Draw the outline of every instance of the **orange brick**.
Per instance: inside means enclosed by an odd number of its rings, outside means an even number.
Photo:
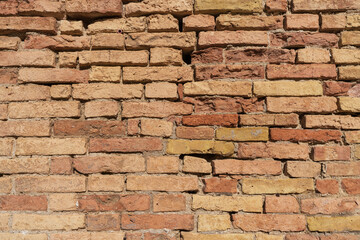
[[[147,159],[147,172],[150,173],[178,173],[179,171],[179,159],[178,157],[170,156],[157,156],[159,157],[153,156],[149,156]]]
[[[297,213],[300,211],[300,207],[298,202],[296,198],[292,196],[266,196],[265,205],[265,212],[268,213]]]
[[[178,194],[155,194],[153,198],[153,206],[154,212],[168,212],[185,211],[186,209],[186,198],[184,195]]]
[[[162,214],[164,215],[147,214],[133,215],[123,214],[121,221],[121,225],[123,229],[131,230],[144,229],[162,229],[167,228],[165,229],[182,230],[192,230],[194,227],[194,216],[189,214]]]
[[[235,193],[238,191],[237,188],[237,180],[235,179],[230,179],[218,178],[212,177],[214,178],[208,178],[204,179],[205,189],[204,187],[204,192],[206,193],[210,192],[219,193]]]
[[[293,214],[285,215],[276,215],[254,214],[233,214],[233,223],[235,228],[239,228],[245,231],[263,231],[267,232],[276,231],[304,231],[306,228],[306,220],[304,215],[291,215]]]
[[[286,15],[286,28],[289,30],[317,30],[319,27],[319,17],[318,15],[310,14],[292,14],[290,15]]]

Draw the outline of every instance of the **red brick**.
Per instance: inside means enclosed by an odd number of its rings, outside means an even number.
[[[207,32],[200,32],[198,39],[198,45],[200,48],[215,47],[225,47],[228,45],[240,46],[247,45],[253,45],[268,46],[268,37],[266,31],[209,31]]]
[[[5,196],[0,196],[0,207],[1,211],[46,211],[47,209],[47,200],[46,196],[37,196],[17,195],[9,195]]]
[[[182,123],[185,125],[192,126],[211,125],[224,126],[228,126],[232,127],[237,126],[238,120],[238,115],[236,114],[217,114],[215,115],[198,115],[184,116],[182,119]]]
[[[325,143],[331,141],[337,141],[337,142],[341,141],[342,134],[341,131],[335,130],[318,130],[296,129],[287,129],[273,128],[271,129],[270,130],[270,135],[272,140],[277,141],[281,141],[304,142],[318,142]]]
[[[324,82],[324,95],[333,96],[344,96],[348,95],[348,91],[351,89],[354,84],[352,83],[341,82],[333,81],[328,81]]]
[[[295,63],[296,54],[295,50],[281,49],[254,48],[247,48],[247,49],[225,50],[225,63],[250,62],[260,62],[281,63]]]
[[[339,191],[339,185],[337,180],[335,179],[317,179],[316,182],[316,189],[319,193],[324,194],[337,194]]]
[[[214,129],[211,127],[186,127],[180,126],[176,128],[176,135],[178,138],[189,139],[213,139],[214,137]]]
[[[148,195],[140,194],[118,195],[116,194],[109,194],[105,195],[85,195],[79,196],[78,200],[79,208],[82,211],[88,212],[109,211],[142,211],[149,210],[150,206],[150,198]]]
[[[222,160],[214,160],[213,163],[214,170],[214,174],[231,174],[250,175],[254,174],[259,175],[279,175],[282,173],[282,169],[281,162],[277,161],[267,160],[257,160],[251,161],[247,160],[245,161],[239,160],[226,159]]]
[[[195,51],[191,54],[191,63],[195,64],[200,63],[222,63],[223,61],[223,49],[221,48],[208,48],[206,49]]]
[[[286,159],[290,159],[305,160],[309,158],[309,146],[306,144],[284,143],[275,143],[269,142],[267,143],[240,143],[239,145],[238,156],[241,158],[251,158],[249,159],[258,158],[265,158]]]
[[[177,194],[157,194],[153,196],[153,211],[156,212],[170,212],[185,211],[186,209],[186,199],[185,195]]]
[[[304,231],[306,228],[306,221],[305,216],[301,215],[276,215],[254,214],[233,214],[233,223],[235,228],[239,228],[245,231],[262,231],[267,232],[276,231],[280,231],[284,232],[289,231],[293,232]]]
[[[92,152],[132,152],[155,151],[159,151],[163,149],[163,145],[161,139],[157,138],[114,138],[106,139],[98,138],[90,139],[89,151]]]
[[[121,0],[107,0],[99,4],[97,0],[72,0],[70,1],[66,1],[66,12],[68,16],[72,17],[95,18],[99,17],[116,16],[121,16],[123,7]]]
[[[267,70],[267,77],[270,79],[335,79],[337,76],[336,66],[331,64],[298,64],[296,65],[268,65]]]
[[[114,230],[112,231],[120,230],[120,215],[118,214],[101,214],[97,215],[87,215],[87,230],[92,231],[105,231]]]
[[[133,215],[123,214],[121,222],[122,229],[130,230],[147,229],[162,229],[167,228],[165,229],[180,230],[192,230],[194,227],[194,215],[185,214],[179,215],[181,214],[162,214],[164,215],[147,214]]]
[[[29,49],[42,49],[47,48],[56,51],[79,50],[85,49],[89,49],[90,47],[90,38],[86,36],[74,37],[76,36],[66,35],[53,36],[37,35],[28,35],[24,42],[24,48]]]
[[[234,78],[239,79],[263,79],[265,74],[263,66],[257,65],[209,65],[205,66],[195,66],[195,72],[196,80],[200,80],[217,79]]]
[[[0,52],[0,66],[9,67],[13,66],[32,67],[38,67],[36,66],[45,67],[54,67],[55,65],[55,54],[52,52],[48,50],[32,50],[34,51],[26,50],[22,50],[18,51],[4,51]]]
[[[204,187],[204,192],[207,193],[211,192],[216,193],[236,193],[237,191],[237,180],[235,179],[230,179],[218,178],[214,177],[212,178],[208,178],[204,179],[205,189]]]
[[[289,14],[291,15],[286,15],[286,28],[289,30],[315,30],[319,29],[319,16],[314,14]]]
[[[57,23],[55,18],[51,17],[0,17],[0,32],[1,34],[5,34],[21,32],[38,32],[43,33],[56,34],[56,25]]]
[[[327,197],[325,198],[320,198],[302,199],[301,202],[301,209],[303,213],[310,214],[329,214],[349,213],[353,213],[360,208],[358,204],[358,200],[353,198],[335,198]]]
[[[202,14],[199,14],[195,15],[191,15],[184,18],[183,19],[183,30],[184,32],[191,31],[211,31],[215,30],[215,20],[214,16]]]
[[[274,33],[270,34],[270,46],[275,47],[306,47],[311,46],[332,47],[338,47],[339,38],[336,34],[326,33],[317,33],[297,32],[283,32],[279,33]]]
[[[316,161],[333,161],[331,160],[338,161],[347,161],[351,159],[351,148],[348,146],[315,146],[313,150],[313,159]]]
[[[72,173],[72,158],[70,157],[54,157],[51,159],[50,172],[52,174],[56,174],[63,175],[63,174],[67,175],[71,175]]]
[[[265,7],[266,11],[271,12],[286,12],[288,3],[287,0],[266,0],[266,2]]]
[[[292,196],[266,196],[265,205],[265,212],[268,213],[297,213],[300,211],[300,207],[298,202],[296,198]]]
[[[90,136],[120,136],[125,135],[126,131],[126,126],[125,122],[119,121],[94,120],[59,120],[54,122],[54,134],[57,136],[81,136],[85,135]]]
[[[15,84],[17,82],[18,74],[18,70],[14,68],[10,68],[6,69],[0,69],[0,84]]]
[[[35,68],[24,68],[19,70],[19,80],[25,83],[79,83],[83,83],[88,81],[89,77],[89,70],[81,70],[66,68],[57,69]]]
[[[133,154],[128,154],[124,155],[103,155],[87,156],[83,156],[75,157],[73,161],[73,165],[75,169],[81,173],[87,174],[92,173],[117,173],[136,172],[140,172],[145,171],[145,159],[141,155]]]
[[[360,194],[360,179],[353,179],[347,178],[349,179],[342,179],[341,185],[345,192],[349,194]]]

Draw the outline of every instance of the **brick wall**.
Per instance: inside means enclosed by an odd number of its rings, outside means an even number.
[[[360,86],[360,0],[122,0],[0,0],[0,240],[306,240],[360,240]]]

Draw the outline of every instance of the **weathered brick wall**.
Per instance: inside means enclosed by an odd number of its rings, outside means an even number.
[[[360,240],[360,83],[360,0],[55,0],[0,0],[0,240],[311,240]]]

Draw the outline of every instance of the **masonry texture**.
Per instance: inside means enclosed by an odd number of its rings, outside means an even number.
[[[23,0],[0,0],[0,240],[360,240],[360,0]]]

